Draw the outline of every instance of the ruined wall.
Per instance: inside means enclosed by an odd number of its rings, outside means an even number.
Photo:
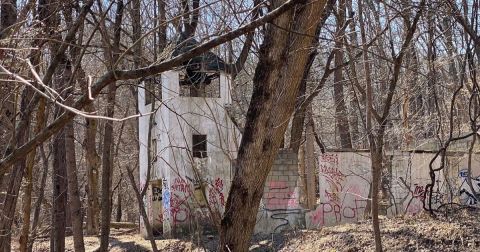
[[[319,160],[319,190],[320,202],[315,210],[307,213],[305,217],[308,228],[319,228],[323,226],[329,226],[341,223],[353,222],[363,219],[364,211],[367,204],[368,195],[371,178],[370,167],[370,158],[368,152],[333,152],[320,155]]]
[[[174,236],[182,234],[195,232],[199,230],[206,231],[214,231],[206,203],[208,202],[211,208],[222,212],[225,204],[232,178],[230,176],[220,177],[216,174],[206,178],[205,190],[206,200],[202,195],[197,183],[188,179],[195,174],[185,174],[181,176],[171,176],[169,182],[166,177],[162,180],[160,192],[156,189],[146,193],[150,195],[161,195],[161,206],[157,203],[158,197],[147,197],[149,202],[149,215],[156,228],[161,223],[163,230],[168,230]],[[304,211],[299,202],[299,180],[297,155],[289,150],[280,150],[265,184],[264,193],[258,215],[255,233],[270,233],[293,228],[305,228]]]
[[[371,179],[369,152],[330,152],[319,156],[319,203],[315,211],[307,212],[305,217],[307,228],[317,228],[344,223],[353,222],[364,219],[365,211],[368,202]],[[426,184],[430,183],[429,166],[435,154],[430,152],[419,153],[411,152],[394,152],[385,156],[385,168],[382,175],[381,189],[379,194],[381,198],[380,207],[389,216],[405,214],[415,215],[423,210],[423,200]],[[453,203],[472,206],[480,206],[480,202],[477,202],[467,181],[468,176],[468,155],[464,153],[448,153],[446,159],[446,165],[443,170],[435,172],[436,177],[433,191],[432,204],[434,208],[439,207],[446,203]],[[472,185],[475,191],[480,191],[480,155],[475,153],[472,157]],[[434,169],[440,167],[440,157],[431,163]]]
[[[281,149],[267,178],[264,188],[264,192],[257,217],[257,221],[255,229],[255,233],[265,233],[267,234],[281,231],[287,229],[304,227],[304,212],[299,203],[300,193],[298,165],[298,160],[297,155],[290,150],[286,149]]]

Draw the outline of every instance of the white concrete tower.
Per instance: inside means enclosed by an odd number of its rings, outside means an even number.
[[[211,222],[208,215],[212,212],[222,212],[225,203],[232,176],[232,162],[235,158],[240,134],[228,116],[225,106],[231,103],[230,86],[231,79],[225,72],[224,63],[210,52],[192,60],[183,67],[166,72],[157,77],[144,80],[138,93],[140,113],[145,114],[152,112],[152,103],[154,107],[152,116],[144,116],[139,119],[139,137],[140,151],[139,156],[140,178],[140,186],[144,186],[147,180],[150,180],[146,197],[144,201],[149,219],[155,230],[167,236],[191,229],[196,223]],[[150,158],[148,152],[149,127],[152,123],[151,139]],[[152,99],[150,92],[156,93],[157,99]],[[147,177],[150,164],[150,177]],[[141,221],[144,233],[143,221]]]

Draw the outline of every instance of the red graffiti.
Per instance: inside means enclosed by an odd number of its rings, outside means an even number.
[[[325,153],[320,156],[320,161],[325,163],[329,163],[333,164],[338,165],[339,163],[338,155],[336,154],[331,154]]]
[[[414,198],[418,198],[423,199],[425,191],[425,188],[422,186],[415,184],[415,188],[413,192],[413,196]]]
[[[213,206],[218,207],[219,205],[224,206],[225,204],[225,200],[224,196],[223,191],[224,184],[222,179],[220,178],[216,178],[213,184],[209,189],[209,200],[208,200]]]
[[[174,181],[172,185],[171,184],[171,189],[172,191],[176,191],[186,193],[191,191],[191,187],[190,186],[184,179],[176,177]]]
[[[178,195],[174,194],[171,198],[170,207],[173,224],[174,227],[179,223],[185,222],[189,217],[190,213],[189,208],[186,204],[189,197],[189,195],[185,197],[179,197]]]

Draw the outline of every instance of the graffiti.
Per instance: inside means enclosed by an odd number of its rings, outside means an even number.
[[[328,203],[321,203],[313,213],[309,216],[311,224],[316,227],[327,225],[327,219],[333,220],[334,224],[345,222],[349,220],[353,220],[357,221],[363,218],[362,215],[366,207],[367,201],[362,199],[354,199],[353,202],[354,204],[351,206],[345,206],[337,204],[332,202]]]
[[[162,199],[162,191],[161,187],[153,186],[152,187],[152,201],[161,201]]]
[[[222,207],[225,205],[225,198],[223,193],[224,183],[222,179],[220,178],[216,178],[213,183],[209,189],[208,198],[209,196],[209,203],[213,205],[213,206],[217,208]]]
[[[163,211],[162,215],[161,220],[163,223],[163,232],[168,234],[169,233],[171,229],[170,222],[170,205],[171,195],[167,179],[163,177],[162,184],[162,197]]]
[[[332,153],[333,154],[327,153],[325,153],[320,156],[320,162],[327,163],[335,164],[338,165],[339,163],[338,154]]]
[[[459,194],[460,202],[463,204],[471,206],[477,205],[479,203],[477,199],[480,195],[478,195],[480,191],[480,177],[473,178],[469,176],[468,170],[464,169],[459,172],[459,176],[461,180],[461,184],[459,190]],[[472,193],[472,191],[468,183],[469,183],[468,179],[471,178],[472,186],[474,191]],[[473,195],[475,191],[476,195]]]
[[[339,202],[339,194],[343,189],[343,185],[345,181],[346,177],[343,172],[339,170],[339,162],[337,154],[325,154],[320,157],[319,169],[321,178],[328,184],[328,188],[325,188],[323,191],[324,196],[327,201]]]
[[[307,222],[307,226],[314,228],[348,222],[356,221],[363,219],[363,215],[368,201],[367,197],[369,186],[369,175],[364,171],[369,171],[370,166],[369,162],[370,160],[368,156],[351,153],[333,153],[329,154],[324,154],[319,157],[319,181],[320,203],[314,211],[307,213],[306,218]],[[346,174],[351,174],[356,175],[348,177]]]
[[[179,177],[175,178],[173,183],[171,187],[172,189],[172,191],[174,191],[186,193],[190,191],[190,185],[183,179]]]
[[[411,195],[410,200],[406,201],[405,212],[406,213],[411,215],[415,215],[417,214],[423,210],[423,201],[425,193],[425,187],[421,185],[415,183],[412,187],[413,188],[410,192]]]
[[[413,192],[413,196],[414,198],[418,198],[423,199],[425,191],[425,188],[423,186],[416,184],[414,184],[415,188]]]
[[[290,186],[287,181],[270,181],[267,186],[267,192],[264,193],[265,206],[269,209],[284,209],[299,208],[299,201],[296,193],[295,192],[296,182],[292,182]]]
[[[188,220],[190,216],[190,208],[188,205],[188,201],[193,194],[191,184],[184,179],[180,177],[176,177],[173,181],[171,186],[170,211],[171,217],[172,227],[175,228],[180,224]]]
[[[187,204],[188,197],[182,197],[176,194],[173,194],[173,196],[171,199],[171,213],[173,225],[174,227],[179,223],[185,222],[189,217],[189,208]]]

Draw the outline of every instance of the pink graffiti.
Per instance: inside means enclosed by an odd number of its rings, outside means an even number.
[[[412,192],[412,200],[409,202],[407,202],[407,206],[406,213],[413,215],[415,215],[422,211],[423,207],[423,201],[424,197],[425,189],[422,185],[414,184],[414,189]]]
[[[268,186],[270,190],[280,189],[284,189],[287,188],[287,183],[284,181],[270,181]]]
[[[270,209],[275,209],[296,208],[299,206],[299,201],[294,192],[295,187],[289,187],[287,181],[270,181],[268,184],[268,192],[264,193],[265,206]]]
[[[334,223],[340,223],[346,219],[354,219],[358,221],[361,214],[364,210],[366,208],[366,204],[367,200],[358,199],[354,199],[354,206],[346,206],[340,205],[336,203],[331,202],[327,203],[321,203],[313,213],[310,217],[312,224],[319,226],[324,226],[326,223],[326,218],[333,217],[335,219]]]

